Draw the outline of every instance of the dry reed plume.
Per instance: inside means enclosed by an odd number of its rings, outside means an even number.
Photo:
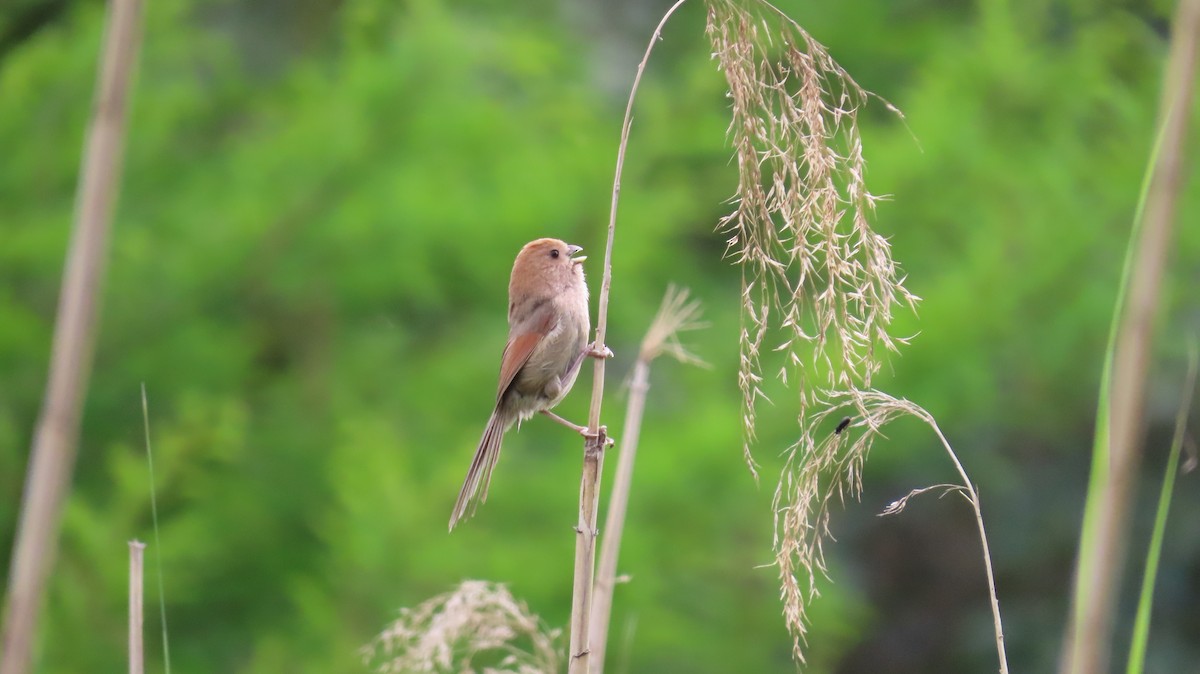
[[[364,664],[380,674],[402,673],[507,674],[554,674],[563,670],[559,639],[562,630],[549,630],[525,604],[516,600],[505,586],[476,580],[467,580],[453,591],[427,600],[415,608],[401,609],[399,617],[361,651]]]
[[[888,333],[895,307],[914,306],[918,299],[905,288],[886,238],[874,231],[868,219],[878,198],[868,192],[857,114],[871,98],[810,34],[767,2],[710,1],[707,30],[715,57],[728,82],[732,119],[728,131],[740,171],[733,211],[718,224],[728,236],[728,253],[743,269],[739,383],[743,394],[744,456],[757,479],[757,466],[750,449],[755,437],[756,409],[763,395],[763,348],[782,352],[785,361],[776,375],[798,391],[800,435],[789,451],[775,494],[775,552],[786,621],[794,639],[794,656],[803,661],[806,604],[817,594],[816,579],[824,570],[823,543],[829,536],[829,504],[833,496],[858,495],[862,465],[881,424],[905,407],[881,404],[870,387],[885,354],[906,341]],[[855,431],[835,434],[826,419],[847,404],[856,420]]]

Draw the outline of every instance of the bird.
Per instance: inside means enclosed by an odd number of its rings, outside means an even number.
[[[540,413],[588,437],[589,430],[549,411],[562,401],[572,387],[585,357],[605,358],[613,354],[606,347],[598,349],[588,343],[590,328],[588,292],[583,266],[586,256],[577,256],[583,248],[552,238],[540,238],[525,245],[515,258],[510,279],[508,312],[509,334],[502,356],[495,404],[471,463],[450,518],[449,529],[468,516],[487,498],[490,479],[499,455],[504,434],[515,424]]]

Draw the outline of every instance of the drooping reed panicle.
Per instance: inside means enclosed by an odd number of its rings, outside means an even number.
[[[743,273],[739,381],[743,396],[744,456],[756,479],[759,469],[752,453],[759,402],[764,398],[763,348],[781,352],[785,360],[775,376],[791,384],[798,394],[800,435],[791,447],[775,493],[775,550],[787,623],[794,636],[794,655],[802,661],[806,604],[816,593],[816,579],[824,570],[823,543],[829,536],[829,503],[832,496],[858,495],[863,462],[883,420],[871,414],[868,394],[885,355],[907,341],[890,333],[893,311],[904,305],[914,309],[918,298],[906,289],[887,239],[872,228],[870,217],[879,198],[866,190],[866,164],[856,115],[873,98],[898,114],[898,110],[861,88],[805,30],[769,3],[760,1],[710,0],[707,29],[715,58],[728,83],[732,117],[728,132],[740,174],[732,210],[718,225],[728,237],[728,253]],[[819,434],[819,427],[837,407],[835,401],[853,407],[859,433]]]

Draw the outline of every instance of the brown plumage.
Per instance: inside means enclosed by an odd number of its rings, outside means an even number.
[[[542,238],[525,245],[515,260],[509,286],[509,335],[502,357],[496,403],[472,461],[450,519],[450,529],[486,500],[490,478],[499,454],[504,433],[515,423],[526,420],[539,412],[547,413],[563,399],[573,385],[584,357],[589,354],[588,337],[590,326],[587,287],[582,266],[583,257],[571,258],[582,249],[556,239]],[[551,415],[556,420],[580,431],[585,430]]]

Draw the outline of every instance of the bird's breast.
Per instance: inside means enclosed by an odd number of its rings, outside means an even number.
[[[534,349],[530,357],[513,382],[513,390],[525,399],[540,399],[546,408],[553,407],[564,397],[573,384],[578,373],[580,355],[586,346],[590,325],[585,298],[581,305],[571,297],[561,296],[553,300],[557,316],[555,323]]]

